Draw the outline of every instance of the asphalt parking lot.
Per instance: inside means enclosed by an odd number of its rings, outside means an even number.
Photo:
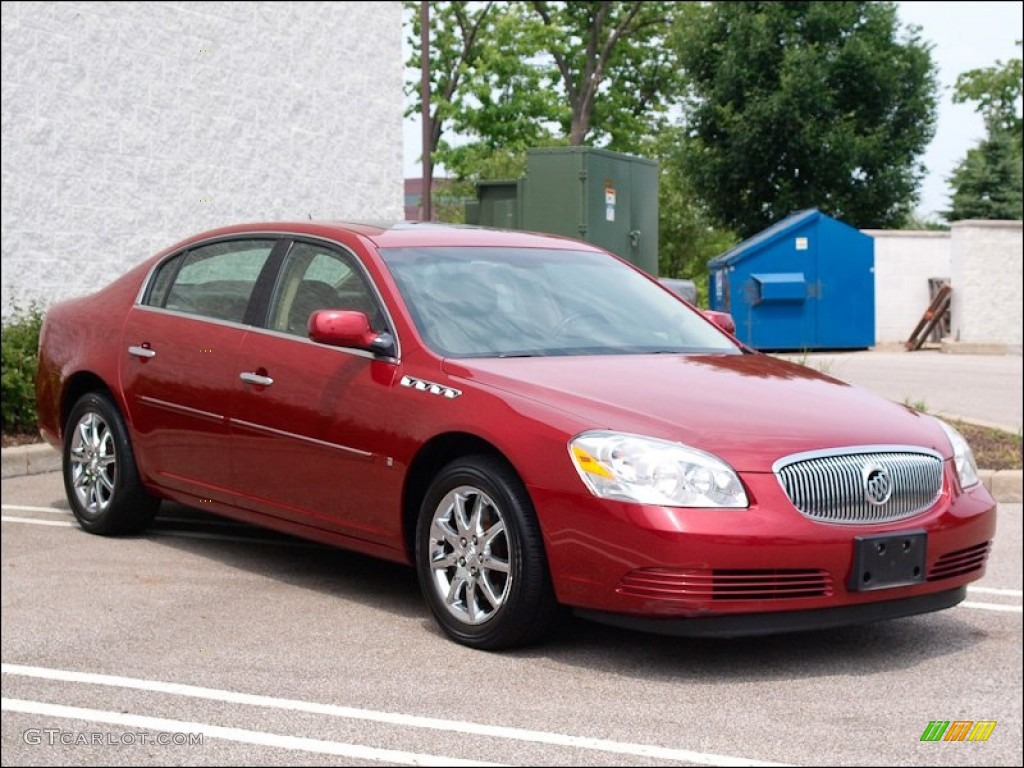
[[[945,612],[857,628],[728,642],[661,638],[570,619],[549,643],[527,650],[491,655],[456,646],[440,635],[421,600],[412,570],[254,529],[176,505],[165,505],[155,527],[144,536],[112,541],[83,533],[70,516],[58,472],[22,476],[4,450],[2,566],[3,765],[166,765],[463,764],[558,765],[1020,765],[1022,761],[1022,506],[1001,503],[997,537],[986,577],[971,587],[966,603]],[[803,363],[902,403],[925,405],[930,412],[1020,431],[1021,357],[873,351],[798,355]],[[986,742],[921,742],[923,731],[934,721],[995,721]],[[45,449],[26,461],[29,470],[57,466]]]
[[[2,596],[3,700],[3,765],[317,765],[321,764],[700,765],[1021,765],[1022,755],[1021,504],[1001,505],[998,531],[987,575],[970,589],[967,603],[944,612],[856,628],[733,641],[683,640],[638,634],[572,619],[544,646],[496,655],[456,646],[439,634],[422,603],[412,570],[275,535],[167,503],[152,532],[118,541],[84,534],[69,514],[59,473],[3,479]],[[920,737],[931,721],[996,721],[987,742],[923,742]]]

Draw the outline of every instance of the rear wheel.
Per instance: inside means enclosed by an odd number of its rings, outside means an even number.
[[[422,506],[417,529],[416,558],[420,584],[430,610],[444,631],[454,640],[470,647],[492,650],[527,644],[540,638],[549,629],[557,611],[539,528],[531,502],[521,480],[506,463],[492,456],[474,456],[456,460],[441,471],[428,490]]]
[[[69,504],[80,525],[89,532],[102,535],[117,535],[141,532],[149,525],[156,513],[160,501],[147,493],[140,482],[128,434],[122,418],[116,407],[105,394],[89,393],[80,398],[71,410],[65,429],[62,460],[64,483]]]

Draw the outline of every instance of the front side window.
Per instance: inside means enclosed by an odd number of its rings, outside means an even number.
[[[741,354],[736,344],[687,305],[632,268],[605,254],[586,251],[493,247],[424,247],[381,249],[381,255],[395,279],[417,327],[428,346],[441,355],[453,357],[488,357],[680,353],[707,354]]]
[[[384,329],[384,322],[378,304],[365,280],[348,256],[328,247],[309,243],[297,242],[291,248],[286,258],[271,301],[268,328],[303,337],[307,336],[310,315],[317,310],[332,309],[365,312],[373,329]]]
[[[273,240],[235,240],[202,246],[178,255],[162,264],[153,277],[151,288],[144,304],[170,310],[238,323],[243,322],[256,282],[275,244]]]

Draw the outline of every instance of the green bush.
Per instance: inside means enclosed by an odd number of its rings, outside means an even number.
[[[43,318],[43,310],[34,303],[27,308],[15,307],[11,317],[4,321],[2,329],[2,400],[2,429],[4,434],[33,434],[38,430],[35,400],[35,377],[38,358],[38,340]]]

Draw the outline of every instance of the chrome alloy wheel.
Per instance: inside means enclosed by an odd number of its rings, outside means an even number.
[[[433,513],[430,529],[429,554],[433,587],[449,613],[459,621],[471,625],[480,625],[492,618],[505,602],[512,586],[513,574],[509,559],[508,535],[501,510],[489,496],[478,488],[464,485],[454,489],[443,497]]]
[[[73,486],[79,505],[91,515],[98,515],[106,511],[112,500],[117,479],[117,456],[113,432],[105,420],[94,411],[86,411],[75,425],[70,448],[70,464]]]

